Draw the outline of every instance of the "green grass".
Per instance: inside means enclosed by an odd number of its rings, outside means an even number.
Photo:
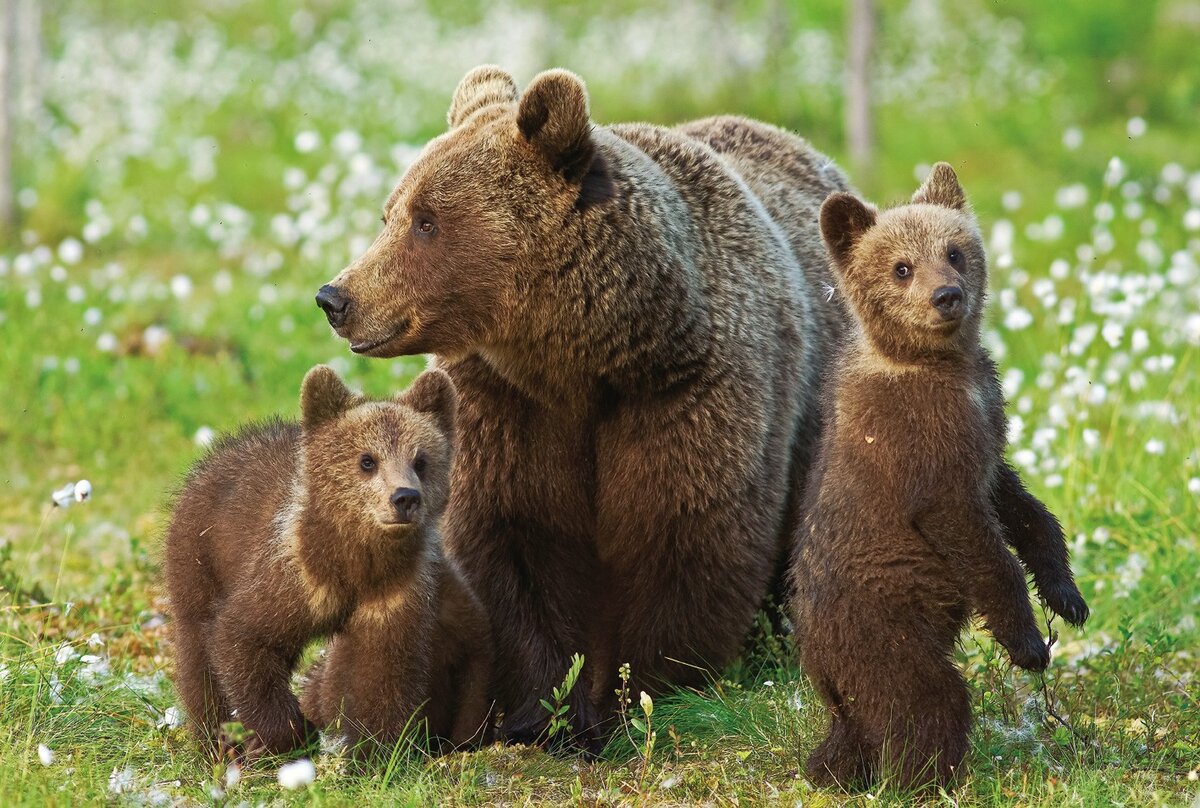
[[[329,0],[298,18],[291,3],[111,3],[44,4],[48,59],[43,106],[23,119],[16,175],[26,193],[19,232],[0,245],[0,537],[0,805],[76,804],[110,800],[210,802],[225,773],[204,761],[183,729],[160,725],[173,700],[156,556],[170,493],[197,452],[196,434],[272,414],[295,414],[299,380],[312,364],[331,361],[355,385],[378,395],[400,388],[424,365],[420,358],[382,362],[351,357],[319,317],[310,296],[374,234],[380,204],[414,147],[438,131],[455,81],[474,62],[511,58],[519,81],[556,62],[584,72],[599,122],[644,118],[667,122],[728,110],[788,125],[839,159],[841,98],[836,74],[843,25],[841,2],[725,4],[709,29],[673,15],[674,5],[551,3],[404,5]],[[1200,791],[1199,629],[1200,574],[1200,168],[1194,152],[1200,74],[1190,57],[1194,32],[1170,3],[1045,5],[1027,0],[1004,5],[1023,28],[1000,22],[991,4],[932,4],[933,24],[898,3],[883,3],[881,64],[888,75],[925,78],[887,85],[879,100],[879,155],[874,171],[854,178],[877,201],[902,199],[915,188],[914,165],[953,160],[992,243],[992,344],[1010,385],[1014,461],[1066,527],[1080,583],[1094,614],[1082,631],[1055,622],[1055,658],[1044,679],[1013,670],[985,633],[965,637],[960,653],[978,715],[963,785],[928,802],[967,805],[1190,805]],[[595,762],[502,746],[433,760],[408,751],[364,770],[336,754],[318,756],[316,782],[303,792],[282,792],[271,764],[248,771],[222,801],[331,804],[524,803],[908,804],[912,799],[885,789],[857,796],[811,789],[797,773],[827,720],[782,639],[756,636],[744,657],[707,688],[659,699],[647,717],[635,692],[610,748]],[[50,507],[50,491],[79,477],[92,480],[94,499],[65,510]],[[641,29],[681,40],[648,48],[634,40]],[[1080,184],[1087,200],[1077,207],[1059,188]],[[1106,165],[1119,155],[1124,176],[1106,183]],[[1145,135],[1129,137],[1128,116],[1145,117]],[[1063,147],[1066,128],[1079,128],[1081,146]],[[313,149],[299,150],[301,131],[317,134]],[[762,13],[783,13],[779,25],[762,25]]]

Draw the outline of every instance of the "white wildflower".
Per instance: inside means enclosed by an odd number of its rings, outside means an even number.
[[[235,763],[228,766],[225,771],[224,778],[224,785],[227,790],[231,790],[237,786],[241,779],[242,775],[242,769]]]
[[[1193,477],[1188,480],[1187,487],[1189,492],[1195,495],[1200,495],[1200,477]]]
[[[1021,307],[1017,307],[1008,312],[1004,318],[1004,325],[1007,330],[1012,331],[1017,331],[1025,329],[1033,323],[1034,319],[1032,314],[1027,310]]]
[[[83,667],[80,673],[81,679],[89,683],[95,683],[96,681],[105,677],[110,673],[110,667],[108,659],[104,655],[89,654],[85,654],[80,657]]]
[[[187,298],[191,295],[193,288],[193,283],[190,277],[184,274],[177,274],[171,278],[170,285],[171,293],[176,299],[183,300]]]
[[[96,347],[100,352],[110,353],[116,350],[118,343],[116,336],[110,332],[104,332],[97,338]]]
[[[1104,177],[1104,184],[1110,187],[1115,187],[1120,184],[1125,176],[1126,168],[1122,160],[1117,156],[1113,156],[1107,165]]]
[[[1078,208],[1082,206],[1086,203],[1088,195],[1086,186],[1081,183],[1074,184],[1062,187],[1057,190],[1055,196],[1055,206],[1063,210]]]
[[[166,709],[157,723],[157,728],[171,730],[176,729],[183,725],[184,720],[182,712],[175,706],[171,706]]]
[[[1127,134],[1129,138],[1139,138],[1145,134],[1147,130],[1147,123],[1143,117],[1136,116],[1131,118],[1127,121],[1126,128]]]
[[[167,328],[160,325],[150,325],[143,332],[142,339],[143,347],[147,355],[154,356],[161,352],[161,351],[170,338],[170,333]]]
[[[42,765],[48,767],[54,763],[55,755],[54,753],[50,748],[43,744],[39,744],[37,748],[38,757]]]
[[[121,769],[114,768],[109,777],[109,792],[113,795],[121,795],[129,793],[135,788],[135,773],[133,769],[129,767]]]
[[[358,133],[352,130],[343,130],[336,135],[332,142],[333,149],[345,158],[358,152],[362,145],[362,138]]]
[[[79,654],[70,643],[64,642],[56,652],[55,657],[56,665],[61,666],[77,658]]]
[[[83,256],[83,246],[81,242],[72,237],[68,237],[60,243],[57,250],[59,259],[65,263],[71,265],[78,263]]]
[[[56,507],[67,508],[75,502],[74,495],[75,482],[70,482],[65,484],[51,494],[52,500]]]
[[[1083,139],[1083,135],[1082,130],[1078,127],[1073,126],[1068,128],[1063,132],[1062,139],[1062,143],[1065,148],[1072,151],[1077,149],[1082,145]]]
[[[211,426],[203,425],[197,429],[193,439],[195,444],[200,447],[205,448],[211,445],[215,439],[216,435],[215,431]]]
[[[1155,455],[1162,455],[1165,450],[1165,445],[1163,441],[1158,439],[1149,439],[1145,445],[1145,450],[1148,454]]]
[[[1134,353],[1140,353],[1145,351],[1149,346],[1149,336],[1145,330],[1139,328],[1132,333],[1131,346]]]
[[[1178,185],[1183,183],[1186,178],[1186,172],[1183,166],[1176,162],[1168,162],[1162,168],[1160,175],[1164,183],[1171,185]]]
[[[1014,211],[1020,208],[1022,203],[1022,195],[1017,191],[1013,190],[1004,193],[1001,200],[1003,208],[1007,211]]]
[[[294,790],[306,787],[316,779],[316,770],[312,761],[307,758],[303,758],[284,764],[278,771],[278,782],[284,789]]]
[[[75,501],[81,503],[90,499],[92,494],[92,486],[89,480],[83,479],[74,484],[73,495]]]
[[[309,130],[305,130],[298,133],[295,137],[294,142],[294,146],[297,152],[304,153],[308,153],[314,151],[320,144],[320,137],[316,132]]]

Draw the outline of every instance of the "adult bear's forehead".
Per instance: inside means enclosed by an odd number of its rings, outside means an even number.
[[[403,175],[389,198],[386,208],[390,208],[402,200],[417,197],[454,198],[470,190],[482,187],[479,179],[502,174],[509,170],[516,155],[518,132],[514,116],[510,113],[476,121],[480,116],[476,115],[468,123],[431,140]]]

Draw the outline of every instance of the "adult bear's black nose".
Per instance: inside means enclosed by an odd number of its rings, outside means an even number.
[[[395,490],[390,499],[397,513],[398,521],[404,525],[412,522],[420,506],[421,500],[420,492],[415,489],[403,487]]]
[[[320,288],[315,298],[317,304],[324,312],[331,326],[337,328],[344,324],[348,314],[350,302],[336,287],[327,284]]]
[[[931,300],[932,305],[938,310],[943,319],[948,320],[955,319],[961,315],[963,295],[962,290],[956,286],[943,286],[936,289],[933,293]]]

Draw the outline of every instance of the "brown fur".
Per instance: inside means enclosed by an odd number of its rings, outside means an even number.
[[[840,322],[817,279],[828,277],[814,213],[825,195],[848,187],[841,173],[803,141],[766,125],[738,119],[712,119],[675,130],[640,124],[591,124],[583,81],[561,69],[537,75],[522,95],[503,71],[487,66],[468,73],[454,95],[448,133],[431,141],[385,204],[385,226],[372,247],[330,283],[341,310],[330,319],[356,352],[382,357],[433,351],[458,388],[461,442],[453,470],[454,497],[445,520],[446,545],[496,620],[498,688],[508,738],[538,738],[548,718],[539,701],[560,683],[574,651],[588,659],[570,704],[577,729],[590,730],[613,709],[617,668],[629,661],[640,689],[696,683],[734,658],[777,570],[819,413],[815,405],[821,367]]]
[[[1041,536],[1053,534],[1044,521],[1054,521],[1003,462],[1006,422],[995,367],[978,340],[986,287],[986,259],[978,227],[951,168],[940,163],[908,205],[879,213],[847,193],[832,195],[821,208],[821,226],[841,288],[859,324],[844,349],[825,395],[826,426],[807,486],[793,569],[796,587],[793,609],[803,668],[834,715],[830,734],[808,759],[807,775],[818,784],[862,785],[887,776],[903,787],[951,781],[965,753],[971,717],[968,691],[950,655],[972,611],[982,612],[988,627],[1019,666],[1040,671],[1050,658],[1032,613],[1021,567],[1005,547],[1006,534],[992,499],[1008,503],[1009,523]],[[1068,591],[1079,601],[1062,607],[1082,619],[1087,612],[1070,577],[1062,547],[1065,574],[1057,575],[1038,559],[1033,562],[1053,591]],[[958,310],[945,315],[933,304],[939,291],[954,288],[964,295]],[[1030,558],[1058,557],[1058,551],[1028,546]],[[1019,531],[1015,542],[1031,545],[1031,534]],[[896,276],[900,265],[908,268],[908,278]]]
[[[221,724],[236,716],[254,735],[240,754],[286,753],[311,740],[317,726],[304,717],[288,682],[301,650],[311,639],[348,630],[347,647],[362,661],[346,687],[360,725],[381,733],[397,732],[420,706],[443,671],[432,664],[450,656],[445,649],[452,643],[466,644],[485,666],[490,652],[479,641],[486,619],[460,591],[440,589],[447,569],[439,557],[437,523],[448,498],[454,411],[453,383],[440,371],[427,372],[394,401],[368,401],[351,393],[328,367],[313,368],[302,386],[302,423],[273,422],[248,428],[221,442],[191,470],[174,510],[166,538],[165,567],[176,653],[176,687],[194,728],[204,743],[216,744]],[[421,501],[404,519],[389,497],[401,487],[418,491]],[[465,632],[450,639],[439,635],[439,614],[459,606],[468,611],[449,627]],[[387,646],[359,627],[382,603],[386,612],[379,635],[390,638]],[[375,660],[395,651],[391,642],[404,645],[403,664],[382,665]],[[471,666],[472,688],[486,680],[486,669]],[[379,694],[373,703],[356,697],[363,692]],[[361,466],[369,454],[375,467]]]

